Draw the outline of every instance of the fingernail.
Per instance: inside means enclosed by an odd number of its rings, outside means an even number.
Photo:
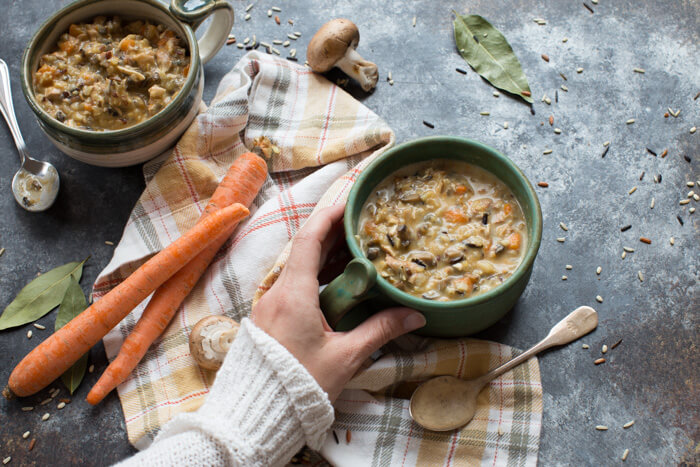
[[[407,332],[415,330],[424,327],[426,323],[426,320],[423,314],[416,312],[409,315],[405,318],[403,323],[404,327]]]

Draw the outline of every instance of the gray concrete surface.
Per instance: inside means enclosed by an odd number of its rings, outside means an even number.
[[[600,313],[600,328],[582,340],[591,347],[583,351],[579,342],[541,356],[544,409],[540,455],[541,465],[618,465],[624,448],[630,449],[627,465],[697,464],[699,460],[698,319],[698,214],[678,204],[691,189],[685,183],[699,179],[699,132],[691,135],[689,128],[700,125],[700,100],[692,99],[700,90],[700,3],[694,1],[600,0],[592,15],[580,2],[538,1],[483,2],[473,1],[279,1],[281,27],[265,14],[275,1],[256,1],[249,21],[243,21],[245,3],[235,0],[237,39],[256,34],[259,40],[283,39],[292,29],[304,33],[294,45],[303,58],[306,43],[321,24],[332,17],[349,17],[361,27],[360,53],[379,65],[381,77],[377,90],[369,96],[350,85],[350,91],[391,124],[400,142],[427,135],[460,135],[483,141],[511,157],[533,182],[546,181],[550,187],[538,189],[545,222],[542,245],[529,286],[515,310],[482,336],[523,348],[537,341],[551,325],[578,305],[593,305]],[[91,254],[82,282],[85,292],[112,255],[104,240],[118,241],[129,212],[144,185],[139,168],[99,169],[66,158],[45,139],[19,90],[19,64],[24,45],[42,20],[68,1],[4,0],[0,20],[0,55],[10,66],[16,110],[31,153],[54,163],[62,175],[62,189],[55,207],[43,214],[29,214],[16,205],[10,193],[10,180],[18,165],[14,147],[4,124],[0,130],[0,247],[7,248],[0,260],[0,306],[6,306],[26,282],[39,272]],[[0,402],[0,458],[11,455],[15,465],[105,465],[131,455],[116,394],[94,409],[82,401],[106,363],[101,345],[90,353],[97,372],[87,376],[68,408],[20,412],[20,405],[39,403],[44,393],[23,402]],[[453,41],[451,9],[484,15],[507,36],[524,67],[533,91],[535,116],[523,102],[503,94],[495,99],[492,89],[457,55]],[[36,331],[29,341],[24,327],[0,333],[0,381],[6,381],[13,366],[50,331]],[[220,78],[245,52],[229,45],[206,68],[205,98],[210,99]],[[622,344],[607,353],[605,365],[593,366],[603,344],[611,345],[622,338]],[[38,439],[31,453],[21,435],[27,429]],[[682,110],[677,118],[663,118],[668,107]],[[55,311],[39,321],[52,328]],[[606,157],[601,159],[604,140],[612,142]],[[668,147],[667,158],[651,156],[647,147],[659,154]],[[636,249],[621,260],[623,245]],[[634,427],[623,431],[622,423],[636,419]],[[53,414],[48,422],[39,421],[45,410]],[[550,106],[539,101],[544,93],[553,100]],[[638,242],[641,235],[652,239],[651,246]],[[611,427],[606,433],[594,429],[599,423]],[[543,27],[531,21],[537,17],[548,20]],[[388,71],[393,73],[394,86],[385,82]],[[466,76],[455,72],[456,66],[469,70]],[[433,122],[435,130],[422,125],[422,120]],[[627,223],[633,227],[624,233],[619,228]],[[553,114],[554,128],[546,121]]]

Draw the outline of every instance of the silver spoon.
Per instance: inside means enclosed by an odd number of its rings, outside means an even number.
[[[576,309],[551,329],[550,333],[541,341],[526,351],[506,363],[484,375],[475,379],[465,380],[450,376],[440,376],[429,380],[418,387],[411,397],[409,408],[410,416],[420,425],[427,429],[435,431],[447,431],[462,427],[471,421],[476,411],[477,397],[486,384],[547,348],[567,344],[587,334],[597,327],[598,319],[596,311],[589,307],[583,306]]]
[[[51,163],[35,160],[29,156],[15,116],[11,94],[9,70],[5,62],[0,58],[0,111],[7,122],[20,155],[21,167],[14,176],[12,182],[12,189],[15,199],[24,209],[34,212],[43,211],[49,208],[54,202],[59,191],[60,181],[56,168]]]

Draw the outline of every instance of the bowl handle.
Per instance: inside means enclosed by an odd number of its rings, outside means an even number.
[[[233,7],[225,0],[201,0],[201,5],[191,9],[185,9],[186,0],[171,0],[170,10],[173,15],[180,20],[190,24],[196,30],[207,17],[213,15],[212,21],[204,35],[198,41],[198,45],[200,57],[202,64],[206,64],[217,53],[227,40],[234,23],[234,16]]]
[[[343,273],[328,284],[320,294],[320,306],[329,325],[334,329],[344,316],[354,307],[363,301],[375,296],[373,289],[376,282],[377,272],[373,264],[365,258],[356,258],[349,262]]]

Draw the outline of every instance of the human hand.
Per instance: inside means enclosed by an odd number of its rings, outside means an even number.
[[[268,292],[263,295],[252,311],[251,319],[260,328],[279,342],[296,357],[315,379],[333,402],[366,359],[383,345],[396,337],[424,326],[426,321],[422,314],[412,309],[400,307],[387,309],[372,316],[350,332],[336,332],[331,329],[321,311],[319,303],[319,283],[317,277],[330,250],[342,231],[342,220],[344,205],[322,209],[314,214],[295,237],[290,255],[280,276]]]

